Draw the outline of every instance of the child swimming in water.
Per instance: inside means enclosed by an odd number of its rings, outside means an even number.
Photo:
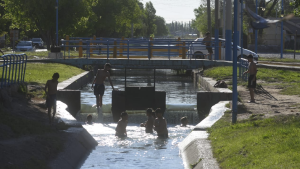
[[[187,117],[185,116],[180,119],[181,123],[181,127],[187,127],[188,121]]]
[[[91,124],[89,125],[93,124],[92,119],[92,115],[90,113],[87,117],[86,125],[87,124]]]
[[[126,129],[128,121],[128,114],[126,112],[122,112],[121,114],[121,118],[118,122],[117,126],[115,130],[116,130],[115,136],[122,137],[127,137],[127,133]]]
[[[159,108],[155,110],[156,117],[157,117],[154,122],[154,129],[157,133],[157,136],[160,138],[168,138],[167,122],[163,116],[161,115],[163,114],[160,108]]]
[[[147,121],[145,123],[141,123],[140,127],[141,125],[141,127],[145,127],[146,134],[147,133],[153,133],[153,129],[154,119],[152,113],[152,109],[150,108],[148,108],[146,112],[148,117]]]

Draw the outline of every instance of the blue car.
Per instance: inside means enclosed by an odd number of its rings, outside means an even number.
[[[32,42],[33,41],[20,41],[17,45],[16,47],[16,51],[26,52],[27,51],[35,51],[35,48]]]

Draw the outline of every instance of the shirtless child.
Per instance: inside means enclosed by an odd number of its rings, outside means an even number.
[[[247,102],[249,103],[255,103],[254,94],[254,90],[256,87],[256,81],[257,67],[255,63],[253,61],[253,56],[251,55],[249,55],[247,56],[249,64],[248,66],[248,70],[243,73],[244,74],[249,73],[248,82],[248,86],[250,93],[250,99],[251,97],[250,101]]]
[[[128,114],[126,112],[122,112],[121,115],[121,119],[118,121],[117,126],[115,130],[116,130],[115,136],[122,137],[127,137],[127,133],[126,129],[128,121]]]
[[[49,123],[51,124],[52,120],[53,121],[56,111],[56,97],[58,81],[59,75],[58,73],[54,73],[51,80],[48,80],[45,86],[46,100],[46,104],[48,109]],[[53,106],[53,116],[51,120],[51,109]]]
[[[104,94],[105,86],[104,87],[104,82],[107,76],[111,85],[113,90],[114,90],[114,88],[110,78],[110,75],[109,70],[111,69],[111,65],[108,63],[107,62],[104,66],[104,69],[98,69],[97,72],[96,78],[94,80],[91,87],[94,91],[94,95],[96,96],[97,107],[102,107],[102,98]],[[95,87],[94,85],[95,83]]]
[[[141,123],[140,125],[141,127],[145,127],[146,134],[147,133],[153,133],[153,129],[154,119],[152,113],[152,109],[150,108],[148,108],[146,112],[147,114],[148,119],[147,120],[145,123]]]
[[[203,40],[203,44],[204,42],[206,46],[206,48],[208,51],[208,55],[207,55],[209,60],[212,60],[212,56],[213,52],[211,45],[212,40],[211,37],[210,32],[208,32],[207,31],[206,36]]]
[[[155,110],[156,117],[157,117],[154,122],[154,129],[157,133],[158,138],[168,138],[167,122],[163,116],[163,113],[160,108],[159,108]]]

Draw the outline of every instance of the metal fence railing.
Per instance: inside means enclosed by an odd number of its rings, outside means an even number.
[[[18,84],[24,82],[26,67],[27,59],[27,55],[25,54],[8,54],[1,56],[0,68],[0,87],[1,89],[5,87],[7,87],[13,84]]]
[[[127,59],[142,58],[150,59],[155,57],[171,59],[202,59],[225,60],[233,60],[233,56],[225,57],[226,54],[225,49],[225,39],[220,39],[217,43],[212,38],[211,46],[213,53],[210,59],[207,48],[207,46],[203,42],[203,37],[195,40],[187,39],[150,39],[112,38],[97,38],[71,37],[67,37],[66,40],[61,40],[64,59],[72,58],[76,57],[83,58],[123,58]],[[253,51],[245,50],[238,47],[238,52],[237,57],[239,58],[251,54],[257,59],[256,55]],[[78,51],[78,55],[69,56],[72,50]],[[215,47],[218,52],[218,56],[215,55]],[[233,52],[230,53],[233,55]]]

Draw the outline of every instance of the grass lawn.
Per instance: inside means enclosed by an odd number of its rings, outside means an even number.
[[[296,59],[284,58],[280,59],[282,58],[267,58],[259,57],[259,58],[258,62],[262,61],[277,62],[284,62],[289,63],[298,62],[299,64],[300,60],[300,59]],[[298,58],[297,55],[296,58]]]
[[[60,76],[61,77],[57,80],[60,82],[61,82],[72,77],[81,73],[85,71],[76,67],[62,64],[52,63],[27,63],[27,65],[25,77],[25,82],[29,83],[30,84],[40,84],[44,85],[45,84],[47,80],[52,79],[52,75],[56,72],[58,72]]]
[[[293,95],[300,95],[300,72],[296,71],[285,70],[281,70],[262,68],[258,68],[257,78],[258,80],[262,80],[268,82],[273,85],[276,85],[277,87],[282,89],[280,94]],[[227,79],[232,79],[232,67],[228,66],[224,67],[216,67],[208,69],[204,71],[204,75],[218,80]],[[246,83],[239,80],[238,85],[246,85]],[[238,68],[238,72],[239,74],[239,70]]]
[[[209,138],[212,143],[214,156],[217,157],[220,167],[224,169],[245,168],[253,169],[272,168],[272,169],[279,168],[298,168],[300,165],[299,155],[300,155],[300,116],[281,116],[265,119],[261,119],[259,115],[250,117],[250,120],[238,122],[237,124],[231,124],[231,118],[230,113],[226,113],[226,115],[222,118],[209,129]]]
[[[273,168],[271,169],[282,168],[299,168],[300,164],[299,156],[300,154],[300,116],[289,115],[287,116],[277,116],[270,118],[264,118],[264,114],[253,114],[248,120],[239,121],[235,124],[232,123],[231,111],[227,111],[224,116],[209,129],[209,140],[211,140],[214,156],[218,161],[221,168],[226,169],[235,169],[239,168],[252,169]],[[269,82],[269,85],[274,85],[282,88],[281,93],[289,95],[300,95],[300,72],[295,71],[260,68],[258,70],[257,79]],[[214,67],[204,71],[204,75],[217,79],[232,79],[232,67]],[[245,82],[238,81],[238,85],[245,85]]]
[[[43,51],[39,52],[15,52],[15,54],[20,54],[25,53],[28,57],[28,59],[37,59],[48,58],[49,51]],[[76,56],[78,57],[79,55],[78,51],[70,51],[70,56]],[[69,54],[66,50],[65,55],[66,58],[67,56],[68,58]],[[64,51],[61,52],[64,54]],[[11,54],[9,53],[4,53],[7,54]]]
[[[85,71],[76,67],[62,64],[54,63],[27,63],[25,77],[25,82],[31,85],[37,85],[41,87],[39,88],[43,88],[47,81],[48,80],[52,79],[53,74],[57,72],[59,73],[60,77],[57,81],[61,82],[81,73]],[[44,97],[44,90],[34,90],[36,91],[28,92],[38,98]],[[0,69],[0,80],[2,77],[2,69]],[[26,92],[26,89],[20,89],[24,92]]]

